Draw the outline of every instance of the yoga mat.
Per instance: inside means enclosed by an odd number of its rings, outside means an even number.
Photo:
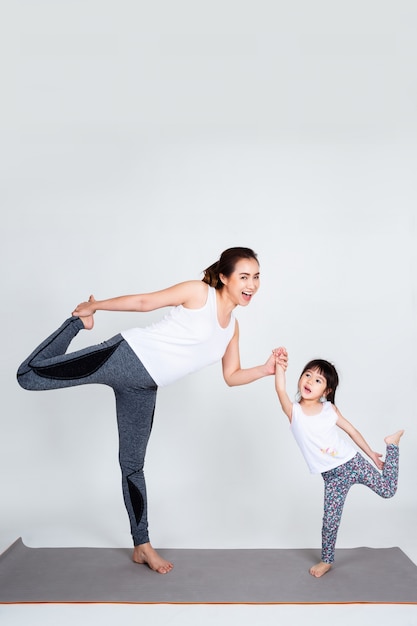
[[[363,547],[336,550],[336,563],[331,571],[318,580],[308,573],[309,567],[320,560],[320,550],[304,549],[160,549],[161,555],[174,562],[174,569],[167,575],[157,574],[144,565],[134,564],[131,560],[132,549],[119,548],[28,548],[19,537],[0,557],[0,603],[76,603],[265,604],[402,603],[417,604],[417,567],[398,547],[377,549]]]

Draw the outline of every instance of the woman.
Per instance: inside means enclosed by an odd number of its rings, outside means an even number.
[[[121,468],[124,500],[129,517],[134,546],[133,559],[135,563],[145,563],[153,570],[165,575],[174,566],[156,552],[150,543],[148,533],[146,489],[143,471],[146,449],[152,426],[157,389],[221,359],[224,379],[229,386],[246,384],[275,373],[275,358],[272,352],[265,364],[246,369],[241,368],[239,352],[239,327],[232,311],[238,306],[247,306],[259,288],[259,266],[256,254],[249,248],[235,247],[224,251],[218,261],[205,270],[203,280],[186,281],[152,293],[122,296],[100,301],[93,297],[77,306],[70,317],[25,360],[18,370],[18,382],[23,388],[31,390],[48,390],[87,384],[104,384],[113,388],[115,394],[119,436],[119,459]],[[80,330],[93,328],[95,311],[124,311],[147,312],[164,307],[173,307],[161,321],[144,328],[135,328],[122,332],[104,343],[67,354],[68,345]]]

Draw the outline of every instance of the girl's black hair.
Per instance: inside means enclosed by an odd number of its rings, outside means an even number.
[[[229,277],[235,269],[236,264],[239,260],[244,258],[258,260],[257,255],[252,249],[243,247],[233,247],[222,252],[219,260],[204,270],[204,274],[203,281],[216,289],[221,289],[223,284],[220,278],[220,274]]]
[[[325,360],[319,359],[315,359],[308,362],[305,366],[299,378],[308,370],[318,371],[318,373],[326,379],[327,400],[335,404],[335,394],[337,387],[339,383],[339,377],[337,372],[333,364]]]

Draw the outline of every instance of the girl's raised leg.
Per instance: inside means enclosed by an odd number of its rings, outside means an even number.
[[[392,498],[397,491],[399,459],[399,442],[405,431],[400,430],[384,438],[386,446],[386,456],[382,474],[359,454],[340,468],[336,468],[338,476],[328,481],[326,480],[335,470],[325,473],[325,510],[323,519],[322,538],[322,560],[310,569],[310,574],[316,577],[320,577],[329,571],[332,566],[337,533],[346,496],[351,486],[356,483],[362,484],[368,487],[383,498]]]

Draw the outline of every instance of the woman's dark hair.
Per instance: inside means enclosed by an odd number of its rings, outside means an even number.
[[[258,261],[256,253],[252,249],[243,247],[233,247],[222,252],[219,260],[204,270],[204,274],[203,281],[216,289],[220,289],[224,286],[220,278],[220,274],[228,277],[234,272],[236,264],[239,260],[244,258]]]
[[[318,373],[326,379],[327,400],[333,403],[335,402],[335,394],[339,381],[338,373],[333,365],[329,362],[325,360],[319,359],[314,359],[307,363],[304,368],[299,378],[308,370],[318,371]]]

